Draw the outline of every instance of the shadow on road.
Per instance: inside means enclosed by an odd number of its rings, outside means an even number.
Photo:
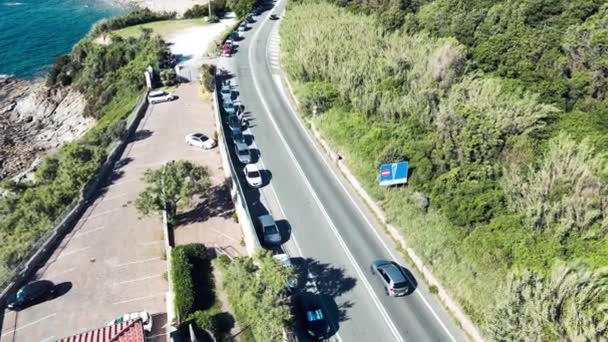
[[[129,138],[129,143],[134,142],[144,140],[152,136],[153,135],[153,131],[146,129],[142,129],[137,131]]]
[[[72,282],[68,281],[67,281],[55,285],[54,291],[54,295],[53,299],[60,297],[68,293],[72,288],[73,287]]]

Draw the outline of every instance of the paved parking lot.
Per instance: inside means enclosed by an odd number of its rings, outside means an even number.
[[[65,238],[60,247],[39,272],[38,278],[50,280],[59,285],[62,293],[57,298],[26,309],[17,314],[9,311],[5,312],[0,341],[49,341],[100,327],[118,315],[128,312],[146,310],[153,314],[155,327],[152,340],[163,341],[166,321],[165,295],[167,286],[164,276],[166,269],[164,257],[163,236],[159,219],[155,217],[140,218],[132,204],[137,194],[144,186],[140,179],[145,169],[157,167],[170,160],[187,159],[204,165],[220,158],[217,149],[206,151],[185,146],[183,137],[199,127],[210,127],[208,119],[200,114],[210,110],[210,104],[200,100],[196,83],[179,86],[176,93],[180,98],[173,102],[151,106],[119,163],[112,178],[83,216],[71,234]],[[221,177],[218,164],[216,169],[210,168],[214,177]]]

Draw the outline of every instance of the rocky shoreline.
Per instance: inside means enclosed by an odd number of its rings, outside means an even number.
[[[28,174],[43,157],[47,155],[63,144],[74,140],[82,136],[95,123],[94,119],[82,117],[86,102],[82,94],[72,88],[49,88],[45,86],[43,80],[27,81],[8,76],[0,75],[0,180],[7,178],[19,178]]]

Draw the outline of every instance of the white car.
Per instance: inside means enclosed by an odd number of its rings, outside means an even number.
[[[176,98],[174,94],[161,90],[156,90],[158,91],[153,91],[148,94],[148,99],[149,103],[153,104],[165,102],[174,100]]]
[[[240,142],[236,142],[235,145],[235,151],[238,159],[240,163],[245,164],[249,164],[251,161],[251,155],[249,150],[246,144]]]
[[[185,139],[186,144],[197,147],[205,149],[210,149],[216,146],[216,141],[202,133],[192,133],[188,135],[187,135]]]
[[[256,188],[256,187],[260,187],[262,184],[262,179],[260,171],[256,164],[247,164],[244,168],[245,179],[250,186]]]
[[[153,323],[152,316],[146,311],[142,311],[140,312],[134,312],[125,314],[118,317],[108,323],[107,325],[110,326],[138,319],[141,319],[143,324],[144,330],[148,333],[152,331],[152,327]]]
[[[273,258],[279,262],[279,263],[285,267],[289,268],[293,268],[294,267],[289,256],[290,255],[284,254],[286,253],[283,253],[279,254],[273,255]],[[287,284],[290,289],[296,289],[298,284],[298,280],[297,276],[291,277],[293,278],[288,279]]]
[[[232,91],[230,85],[224,84],[223,86],[222,84],[221,90],[220,92],[223,100],[226,101],[231,101]]]

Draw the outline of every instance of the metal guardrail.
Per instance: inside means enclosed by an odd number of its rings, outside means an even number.
[[[103,181],[113,169],[115,163],[122,154],[129,141],[129,137],[134,133],[140,120],[147,109],[147,91],[140,98],[136,106],[127,119],[127,133],[125,138],[114,142],[107,148],[108,156],[105,162],[98,167],[94,176],[81,189],[78,197],[73,200],[52,223],[49,230],[45,232],[32,244],[20,263],[10,271],[5,279],[0,279],[0,306],[6,299],[7,295],[15,289],[24,281],[30,277],[53,252],[57,244],[76,223]]]

